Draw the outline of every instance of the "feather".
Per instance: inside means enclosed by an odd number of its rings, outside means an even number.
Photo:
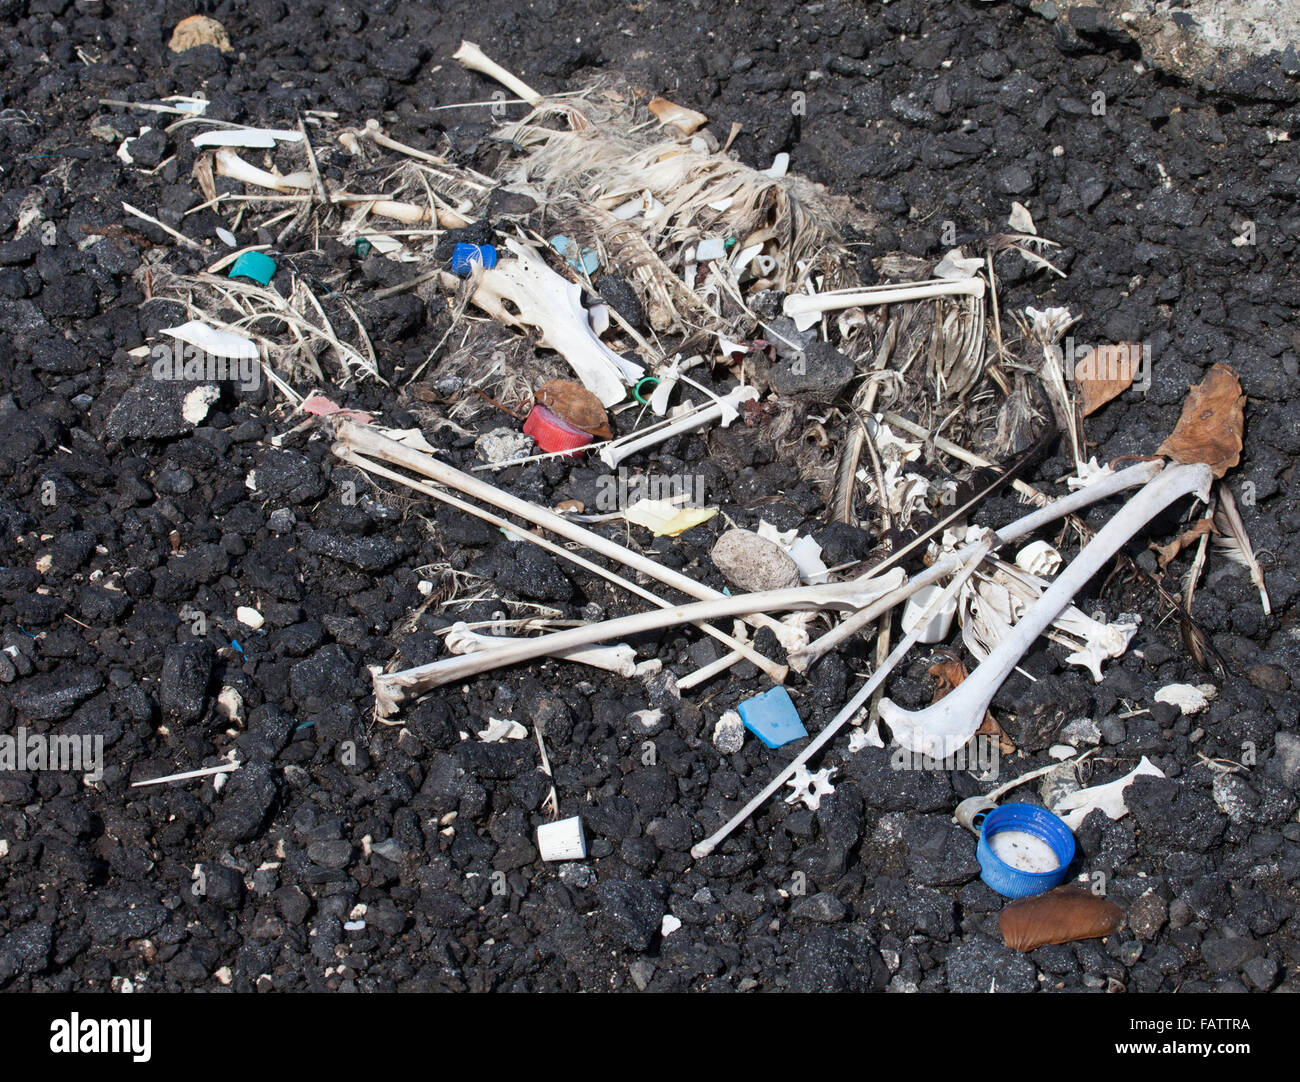
[[[1271,605],[1264,579],[1264,574],[1254,554],[1253,549],[1229,486],[1221,482],[1218,486],[1219,507],[1215,515],[1215,527],[1218,532],[1214,544],[1230,559],[1248,570],[1252,582],[1258,590],[1265,615],[1271,615]]]

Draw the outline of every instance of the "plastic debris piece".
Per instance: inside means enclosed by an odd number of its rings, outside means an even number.
[[[216,227],[214,231],[217,237],[228,247],[234,248],[238,246],[238,241],[235,235],[229,231],[221,227]]]
[[[241,606],[236,609],[236,620],[254,630],[256,630],[263,626],[265,620],[262,614],[257,610],[248,606]]]
[[[1015,558],[1015,565],[1031,574],[1046,578],[1054,576],[1060,569],[1063,562],[1060,553],[1048,542],[1039,540],[1032,542],[1020,549]]]
[[[834,794],[835,788],[830,779],[838,768],[828,767],[811,774],[804,765],[800,764],[796,769],[794,774],[786,783],[793,791],[784,799],[787,804],[801,802],[811,810],[818,810],[822,797]]]
[[[212,45],[222,52],[233,52],[232,46],[224,26],[215,19],[202,15],[192,15],[177,23],[170,38],[168,47],[171,52],[178,53],[203,45]]]
[[[576,457],[580,449],[593,442],[593,435],[569,423],[544,406],[535,404],[523,426],[523,432],[535,442],[538,448],[547,453],[566,452],[569,457]]]
[[[524,739],[529,731],[521,724],[512,720],[489,717],[489,725],[483,730],[477,731],[476,735],[480,741],[487,743]]]
[[[723,259],[726,254],[726,245],[723,238],[709,237],[700,241],[696,250],[696,261],[704,262]]]
[[[298,407],[305,413],[316,416],[326,416],[343,415],[360,424],[370,424],[373,420],[373,416],[363,411],[344,408],[339,406],[325,396],[318,393],[312,392]],[[397,436],[389,431],[389,437],[397,440]]]
[[[478,245],[466,243],[457,243],[452,252],[451,271],[462,278],[469,278],[474,266],[489,268],[496,267],[498,260],[497,249],[491,245]]]
[[[761,520],[756,530],[759,537],[772,541],[782,548],[795,564],[798,570],[800,581],[806,584],[820,584],[829,580],[829,569],[822,559],[822,547],[809,535],[800,536],[795,529],[782,532],[765,520]]]
[[[569,818],[541,825],[537,830],[537,847],[542,860],[547,861],[568,861],[585,859],[587,852],[585,835],[580,817],[574,816]]]
[[[550,238],[550,244],[566,261],[574,270],[584,272],[589,276],[594,273],[600,266],[598,255],[594,250],[586,249],[579,252],[578,247],[570,238],[564,235],[557,235]]]
[[[1043,808],[1031,804],[1010,803],[989,812],[981,824],[977,853],[982,879],[990,888],[1007,897],[1018,898],[1039,894],[1058,886],[1064,879],[1075,852],[1075,838],[1062,819]]]
[[[901,621],[902,630],[905,634],[920,626],[925,613],[931,604],[944,592],[943,587],[935,585],[921,588],[906,601]],[[925,644],[935,644],[947,639],[957,607],[957,598],[954,597],[927,621],[918,637],[918,641]]]
[[[207,353],[217,357],[258,359],[259,353],[255,342],[242,336],[214,328],[200,321],[190,321],[173,328],[161,328],[159,333],[166,334],[197,347]]]
[[[670,912],[663,916],[661,923],[661,937],[667,937],[682,927],[682,921]]]
[[[708,119],[706,115],[678,105],[662,97],[656,97],[648,103],[647,108],[662,125],[674,127],[683,134],[690,135],[706,123]]]
[[[300,142],[303,137],[301,131],[282,129],[235,128],[210,130],[191,137],[192,145],[199,148],[206,147],[233,147],[267,149],[274,148],[278,142]]]
[[[266,287],[277,272],[277,264],[275,260],[261,252],[249,251],[242,254],[236,259],[228,274],[228,278],[246,277]]]
[[[717,514],[718,508],[680,507],[666,500],[640,499],[624,510],[623,516],[628,522],[649,528],[656,537],[668,536],[675,537],[688,530],[709,520]]]
[[[1109,935],[1120,926],[1124,915],[1119,906],[1089,890],[1073,886],[1061,886],[1040,896],[1018,900],[1007,905],[999,916],[999,928],[1006,946],[1015,950],[1026,952],[1048,944],[1061,944]]]
[[[1217,696],[1217,689],[1210,685],[1193,686],[1189,684],[1175,683],[1164,686],[1156,691],[1154,697],[1155,702],[1171,704],[1177,707],[1182,715],[1192,715],[1200,713],[1208,708],[1210,701]]]
[[[739,704],[737,709],[745,727],[756,736],[769,748],[775,749],[808,735],[788,692],[784,687],[776,686]]]
[[[1054,810],[1071,830],[1078,829],[1091,811],[1100,807],[1111,820],[1117,820],[1129,812],[1124,799],[1124,791],[1140,774],[1165,778],[1162,771],[1144,755],[1136,768],[1128,774],[1112,782],[1080,790],[1066,796],[1057,803]]]
[[[790,155],[786,152],[779,152],[774,157],[772,165],[764,172],[766,176],[779,179],[787,175],[790,162]]]

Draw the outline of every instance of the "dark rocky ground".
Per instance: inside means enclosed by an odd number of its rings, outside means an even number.
[[[0,647],[0,729],[104,733],[108,769],[94,789],[67,773],[0,774],[0,987],[17,990],[108,989],[120,977],[140,988],[585,989],[1259,990],[1300,986],[1300,869],[1297,600],[1300,534],[1297,306],[1300,166],[1292,144],[1268,136],[1297,128],[1300,84],[1264,61],[1221,81],[1212,95],[1142,67],[1131,38],[1084,12],[1050,22],[1009,3],[493,4],[447,12],[418,2],[211,4],[237,51],[165,51],[185,4],[0,0]],[[693,863],[687,849],[798,746],[720,756],[707,739],[718,712],[763,687],[742,669],[677,702],[639,684],[549,662],[474,681],[409,709],[405,732],[372,725],[366,665],[434,657],[436,617],[410,622],[423,565],[450,561],[494,581],[504,596],[630,612],[627,601],[468,521],[370,493],[347,507],[322,438],[268,444],[285,426],[268,394],[229,390],[193,432],[160,406],[149,439],[131,435],[117,406],[148,373],[125,354],[168,321],[131,277],[151,244],[178,266],[198,265],[162,233],[122,215],[121,198],[170,222],[200,199],[184,168],[130,169],[89,128],[105,117],[125,135],[150,122],[95,103],[203,91],[231,120],[287,124],[300,109],[334,109],[353,122],[380,114],[399,139],[473,147],[487,128],[431,106],[484,98],[491,89],[447,59],[464,36],[545,91],[611,70],[709,114],[718,132],[740,119],[739,156],[766,167],[774,152],[879,214],[874,250],[938,255],[943,220],[973,239],[1001,229],[1013,198],[1030,205],[1041,233],[1061,242],[1066,281],[1029,278],[1016,256],[999,260],[1004,311],[1052,300],[1084,313],[1080,341],[1150,341],[1155,361],[1151,390],[1115,401],[1089,427],[1101,458],[1151,453],[1174,423],[1187,388],[1215,361],[1234,366],[1249,397],[1245,456],[1232,481],[1255,486],[1244,516],[1267,570],[1274,615],[1265,618],[1245,574],[1213,556],[1193,612],[1234,669],[1206,716],[1184,720],[1165,707],[1119,721],[1171,680],[1203,681],[1144,589],[1114,580],[1098,606],[1148,615],[1130,652],[1095,686],[1052,647],[1030,655],[1037,685],[1013,677],[993,705],[1026,756],[1004,764],[1004,776],[1041,765],[1057,724],[1085,715],[1104,721],[1103,781],[1147,754],[1168,776],[1129,789],[1133,815],[1115,823],[1095,815],[1079,832],[1079,872],[1103,872],[1131,923],[1111,938],[1017,954],[1002,947],[995,920],[1002,901],[978,880],[972,839],[950,821],[953,805],[976,788],[969,775],[890,771],[886,752],[831,750],[840,786],[816,814],[774,802],[711,858]],[[821,498],[761,441],[736,431],[666,445],[655,468],[706,470],[709,493],[739,523],[817,524]],[[532,740],[495,747],[458,739],[491,714],[544,722],[562,809],[585,819],[592,856],[583,866],[542,865],[532,843],[546,789]],[[385,366],[405,368],[424,357],[445,325],[417,306],[367,308]],[[834,715],[864,669],[870,645],[860,643],[791,685],[810,729]],[[498,476],[510,490],[547,503],[591,490],[593,470],[551,463]],[[247,763],[218,795],[209,781],[132,792],[130,781],[211,763],[235,744]],[[649,548],[711,583],[710,529]],[[638,645],[680,672],[701,655],[693,635],[670,633]],[[662,701],[668,712],[649,767],[628,714]],[[371,383],[346,399],[402,424],[409,404]],[[889,686],[905,702],[929,697],[926,659],[918,655]],[[247,729],[232,736],[212,700],[222,685],[239,690]],[[56,226],[54,245],[14,234],[24,204]],[[1239,760],[1257,748],[1252,767],[1219,782],[1200,757]],[[256,604],[269,618],[256,634],[233,620],[236,605]],[[188,146],[157,138],[137,155],[146,166]],[[834,556],[855,554],[861,535],[823,535]],[[85,247],[88,227],[130,231]],[[358,295],[383,277],[354,265]],[[208,238],[213,220],[192,216],[184,228]],[[1066,472],[1060,458],[1040,467],[1040,482]],[[342,927],[363,903],[365,930]],[[1232,245],[1250,220],[1257,243]],[[665,912],[684,926],[661,939]]]

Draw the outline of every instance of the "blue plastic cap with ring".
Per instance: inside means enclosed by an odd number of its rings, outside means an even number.
[[[1021,803],[1011,803],[996,808],[986,814],[980,827],[977,855],[982,880],[993,890],[1007,898],[1021,898],[1039,894],[1052,889],[1063,882],[1075,853],[1075,840],[1071,831],[1059,817],[1039,806]],[[1036,871],[1014,866],[995,854],[990,843],[995,835],[1010,831],[1020,832],[1046,845],[1056,859],[1056,867],[1048,870]]]
[[[458,243],[454,246],[451,263],[451,270],[460,277],[467,277],[471,274],[473,265],[479,265],[486,269],[493,269],[498,263],[498,253],[493,245],[477,245],[466,243]]]

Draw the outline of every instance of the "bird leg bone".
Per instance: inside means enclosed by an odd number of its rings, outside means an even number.
[[[608,443],[599,451],[599,458],[614,470],[629,456],[681,434],[718,421],[725,428],[739,416],[736,408],[743,402],[758,400],[758,392],[753,386],[742,385],[708,405],[687,414],[680,418],[655,426],[651,431],[633,435],[626,440]]]
[[[558,557],[573,563],[650,602],[660,608],[669,608],[671,603],[639,585],[537,534],[519,529],[511,522],[425,482],[418,481],[384,467],[350,450],[335,451],[341,460],[360,469],[399,483],[490,523],[515,538],[533,544]],[[740,636],[728,635],[709,623],[696,623],[701,630],[742,655],[778,684],[783,683],[789,668],[772,661],[757,651]]]
[[[997,531],[997,547],[1030,535],[1049,523],[1115,494],[1147,483],[1162,472],[1163,462],[1156,460],[1143,462],[1114,473],[1103,475],[1091,484],[1037,509]],[[798,672],[804,671],[826,653],[868,625],[879,613],[867,615],[868,609],[847,618],[830,631],[790,657],[790,665]],[[940,568],[946,573],[954,567],[959,557],[949,555],[936,562],[920,579]],[[936,580],[930,577],[925,585]],[[867,575],[876,573],[874,568]]]
[[[387,136],[377,120],[371,118],[366,120],[363,128],[340,135],[340,140],[350,152],[352,148],[344,140],[344,135],[350,135],[355,139],[368,141],[378,146],[398,152],[432,164],[447,164],[445,159],[410,146]]]
[[[487,57],[477,45],[463,39],[453,58],[465,68],[484,74],[500,83],[530,105],[536,106],[542,96],[517,77]]]
[[[340,449],[380,459],[402,467],[463,494],[482,501],[579,544],[624,566],[692,597],[703,600],[726,596],[720,592],[543,508],[513,496],[490,484],[443,463],[431,455],[406,446],[372,429],[339,416],[333,422],[338,444],[335,453],[342,457]],[[788,651],[804,644],[791,636],[787,625],[764,614],[754,614],[745,619],[754,628],[769,627]],[[773,663],[756,655],[745,654],[748,658],[771,673]],[[780,677],[772,676],[779,683],[785,677],[783,669]]]
[[[447,658],[410,669],[373,677],[377,712],[381,717],[391,715],[403,701],[432,689],[498,668],[615,638],[622,638],[692,622],[760,612],[841,607],[855,608],[872,603],[880,594],[897,590],[904,577],[900,568],[876,580],[836,583],[736,595],[640,613],[536,637],[512,641],[508,645],[456,657]]]
[[[592,330],[587,312],[580,303],[581,287],[561,277],[530,249],[510,239],[504,244],[517,258],[501,260],[495,267],[479,271],[471,301],[504,325],[517,327],[522,325],[540,330],[539,344],[559,352],[585,385],[607,408],[626,398],[626,384],[634,383],[644,375],[643,367],[620,356],[604,344]],[[507,309],[507,301],[514,305],[514,312]]]
[[[895,740],[910,751],[944,759],[966,744],[982,722],[992,698],[1037,637],[1043,633],[1094,575],[1149,521],[1176,500],[1192,492],[1207,500],[1213,475],[1206,465],[1180,465],[1169,467],[1135,494],[1092,539],[966,680],[936,704],[919,711],[907,711],[885,698],[880,703],[880,717],[889,725]]]
[[[815,294],[788,294],[783,303],[783,314],[792,319],[798,330],[803,331],[815,325],[824,313],[856,307],[904,303],[948,296],[964,295],[980,298],[984,296],[986,285],[983,278],[977,275],[969,278],[957,280],[940,279],[919,283],[907,283],[878,286],[861,290]]]
[[[612,672],[624,677],[631,677],[636,674],[635,649],[626,643],[612,645],[572,649],[555,653],[555,657]],[[444,640],[449,651],[454,654],[463,655],[508,646],[513,643],[527,640],[510,636],[486,635],[472,631],[461,621],[452,626]]]
[[[847,724],[855,717],[918,639],[921,632],[931,619],[948,605],[996,542],[992,532],[960,554],[964,562],[951,581],[931,603],[915,628],[906,635],[859,690],[803,750],[733,817],[713,834],[691,848],[692,858],[701,859],[710,853],[791,778]]]

